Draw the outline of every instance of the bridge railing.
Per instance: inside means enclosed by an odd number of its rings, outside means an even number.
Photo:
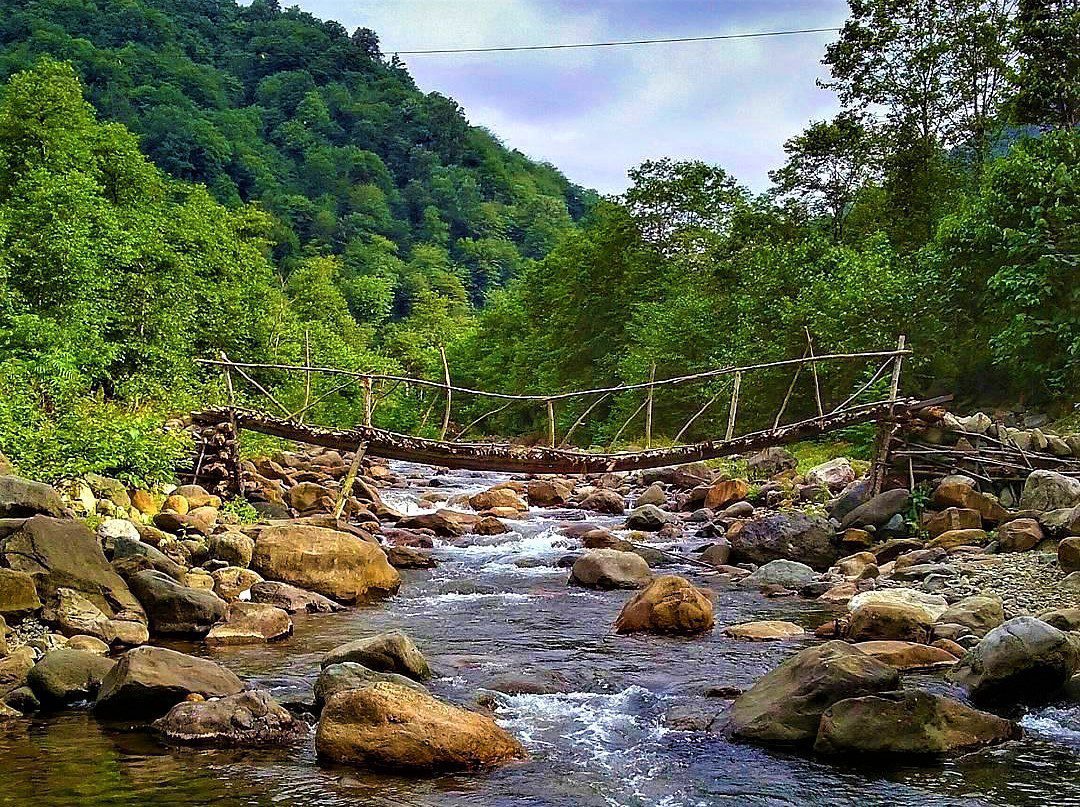
[[[237,407],[240,384],[287,422],[302,424],[319,405],[346,391],[360,387],[360,409],[351,425],[379,428],[376,416],[381,403],[401,389],[434,393],[418,429],[423,432],[439,400],[443,402],[438,442],[460,443],[485,422],[516,404],[538,408],[540,422],[547,424],[543,444],[558,449],[573,446],[572,439],[600,406],[620,396],[641,396],[627,403],[629,414],[607,443],[609,453],[636,420],[642,418],[645,449],[651,449],[654,438],[654,412],[658,392],[694,386],[708,390],[717,380],[732,381],[711,394],[701,394],[692,413],[676,430],[670,443],[677,446],[705,416],[727,402],[726,418],[719,421],[727,441],[737,438],[740,407],[755,373],[792,373],[780,405],[764,426],[741,437],[783,432],[813,421],[825,432],[831,422],[846,423],[859,411],[890,411],[897,401],[904,358],[912,354],[902,335],[893,350],[816,354],[808,332],[807,345],[802,357],[738,366],[729,366],[666,378],[655,378],[655,366],[649,381],[545,394],[511,393],[471,388],[452,383],[444,352],[442,381],[377,372],[364,372],[323,366],[235,361],[223,352],[217,358],[196,360],[203,365],[222,369],[230,407]],[[822,394],[822,366],[861,361],[863,383],[848,394]],[[303,399],[288,405],[256,376],[268,372],[304,374]],[[801,377],[814,394],[809,416],[786,420]],[[475,417],[476,405],[463,425],[452,430],[454,405],[463,398],[492,403]],[[338,379],[316,395],[312,381],[314,376]],[[562,406],[567,420],[581,410],[560,436],[557,415]],[[887,397],[880,397],[886,380],[888,385]]]

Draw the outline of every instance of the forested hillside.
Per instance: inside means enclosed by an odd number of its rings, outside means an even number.
[[[789,140],[769,192],[754,194],[721,167],[658,158],[631,170],[631,187],[621,198],[601,200],[472,126],[452,99],[420,92],[401,65],[381,54],[375,32],[346,29],[268,0],[240,6],[230,0],[0,0],[0,231],[0,448],[30,473],[47,479],[91,469],[145,480],[165,475],[181,449],[159,430],[166,416],[221,399],[220,383],[193,360],[225,349],[233,358],[400,370],[437,378],[445,347],[454,379],[473,386],[529,393],[601,385],[802,354],[809,331],[819,352],[883,348],[905,331],[917,354],[904,385],[912,391],[950,391],[987,405],[1025,401],[1050,406],[1075,401],[1080,382],[1080,11],[1064,0],[852,1],[848,25],[823,55],[843,110]],[[636,403],[626,397],[600,405],[578,435],[583,443],[608,441]],[[654,434],[670,434],[719,387],[659,402]],[[430,403],[394,393],[379,410],[381,425],[416,429]],[[327,394],[315,416],[355,422],[358,390]],[[513,407],[485,424],[512,434],[547,428]],[[286,403],[302,400],[301,380],[266,374],[260,378]],[[716,433],[723,411],[700,417],[688,439]],[[788,380],[778,375],[757,392],[781,396]],[[567,406],[557,414],[563,430],[580,414]],[[813,402],[797,395],[794,413]]]
[[[0,135],[0,359],[5,389],[16,391],[0,418],[0,448],[45,477],[87,467],[152,474],[166,467],[172,454],[158,458],[162,413],[208,397],[192,359],[224,348],[241,357],[298,361],[309,348],[313,359],[343,366],[398,368],[424,374],[438,369],[437,346],[449,343],[469,323],[470,310],[529,261],[544,256],[592,203],[594,195],[570,184],[558,171],[503,147],[490,133],[468,125],[460,107],[444,96],[419,92],[404,68],[380,55],[377,37],[259,0],[244,8],[231,0],[0,0],[0,78],[14,77],[2,95],[6,124]]]
[[[405,314],[423,293],[432,289],[453,300],[477,302],[516,271],[524,259],[541,257],[588,204],[588,195],[554,170],[506,149],[487,132],[469,125],[457,103],[436,93],[422,94],[401,65],[383,58],[375,32],[361,29],[350,35],[341,25],[260,0],[246,7],[221,0],[0,0],[0,78],[31,66],[43,53],[71,62],[86,84],[88,98],[104,118],[122,123],[139,136],[144,153],[173,178],[205,184],[217,200],[229,206],[255,201],[275,216],[273,255],[286,274],[303,255],[312,251],[339,256],[338,281],[355,315],[369,324]]]

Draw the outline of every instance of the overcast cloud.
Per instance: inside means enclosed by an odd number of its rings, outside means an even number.
[[[816,88],[824,46],[836,36],[828,33],[774,38],[564,51],[402,56],[421,89],[438,91],[460,102],[472,123],[488,127],[509,146],[558,166],[572,181],[613,194],[626,188],[626,170],[648,158],[668,157],[703,160],[721,165],[757,191],[768,186],[767,172],[783,162],[782,143],[812,120],[827,118],[837,110],[833,94]],[[364,25],[378,32],[385,54],[408,50],[691,36],[842,25],[847,9],[845,0],[424,0],[298,0],[301,7],[320,17],[338,20],[349,29]]]

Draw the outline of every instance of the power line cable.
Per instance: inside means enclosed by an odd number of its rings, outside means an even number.
[[[785,36],[818,33],[839,32],[840,28],[831,27],[827,28],[817,28],[743,33],[719,35],[650,39],[559,44],[438,49],[414,50],[410,51],[404,50],[394,51],[398,56],[415,55],[457,54],[500,52],[554,50],[628,46],[744,39]]]

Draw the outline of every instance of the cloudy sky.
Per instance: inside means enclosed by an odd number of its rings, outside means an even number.
[[[695,158],[719,164],[758,191],[768,186],[767,172],[783,161],[782,143],[812,120],[828,117],[836,110],[833,94],[816,88],[823,49],[836,34],[824,33],[772,38],[562,51],[402,56],[420,87],[456,98],[473,123],[490,128],[508,145],[559,167],[574,182],[611,193],[625,189],[627,169],[651,157]],[[319,17],[336,19],[350,29],[364,25],[378,32],[385,53],[409,50],[673,37],[839,26],[845,18],[846,0],[290,0]]]

